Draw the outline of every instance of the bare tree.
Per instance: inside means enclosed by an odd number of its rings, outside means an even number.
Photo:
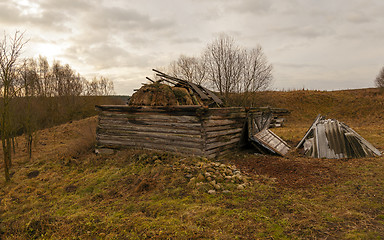
[[[190,57],[183,55],[181,55],[178,60],[171,63],[169,68],[169,72],[175,77],[183,79],[200,85],[204,84],[204,83],[206,79],[206,63],[203,58]]]
[[[380,88],[384,88],[384,67],[382,67],[380,71],[375,80],[375,83],[376,87]]]
[[[204,53],[204,58],[207,64],[207,73],[208,79],[217,89],[220,93],[226,97],[230,92],[234,92],[236,90],[236,86],[240,81],[244,60],[244,56],[241,49],[237,46],[236,46],[233,38],[227,35],[222,35],[218,38],[208,45]]]
[[[36,117],[36,112],[33,111],[31,99],[41,94],[41,88],[39,76],[37,68],[37,63],[34,59],[30,58],[31,59],[25,59],[22,65],[19,69],[19,76],[21,84],[23,90],[22,94],[23,98],[22,104],[23,108],[23,115],[21,118],[22,124],[22,128],[25,135],[26,143],[27,150],[29,159],[32,159],[32,145],[37,128]]]
[[[247,49],[239,47],[235,42],[233,38],[223,33],[216,39],[212,43],[208,44],[200,58],[182,56],[176,61],[170,64],[170,70],[171,74],[177,77],[200,84],[207,84],[214,88],[223,96],[227,98],[230,93],[244,93],[245,99],[248,93],[267,89],[272,84],[272,65],[268,63],[267,59],[260,46],[254,49]]]
[[[21,54],[22,49],[26,43],[23,39],[23,33],[16,31],[13,37],[5,34],[3,39],[0,43],[0,82],[2,90],[2,104],[0,125],[2,145],[3,149],[4,162],[5,176],[6,181],[10,181],[10,176],[9,172],[11,165],[11,145],[12,131],[11,124],[10,107],[10,103],[12,99],[17,93],[21,89],[17,89],[15,84],[17,72],[17,66],[19,63],[19,58]]]

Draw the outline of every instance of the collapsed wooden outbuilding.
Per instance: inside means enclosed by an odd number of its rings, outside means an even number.
[[[276,141],[265,137],[259,138],[255,135],[256,131],[247,131],[248,119],[252,118],[253,123],[262,122],[265,129],[271,126],[282,126],[283,116],[289,113],[286,109],[270,108],[257,108],[223,107],[223,101],[213,92],[201,86],[166,74],[159,71],[154,70],[160,79],[156,81],[147,78],[153,84],[143,84],[143,87],[137,90],[130,100],[130,105],[96,106],[99,111],[99,121],[97,129],[97,152],[110,152],[116,149],[128,147],[135,147],[176,152],[209,157],[216,157],[226,153],[231,149],[241,146],[249,141],[253,141],[253,145],[260,145],[258,149],[264,149],[265,143],[275,145]],[[267,149],[268,153],[283,155],[289,150],[277,151],[270,151],[274,147]],[[165,81],[167,84],[160,83]]]
[[[118,149],[126,147],[139,147],[149,149],[165,150],[169,151],[209,157],[215,157],[233,148],[238,146],[242,134],[246,113],[244,108],[209,108],[198,106],[153,107],[141,106],[142,107],[122,106],[96,106],[100,110],[99,119],[99,124],[97,130],[97,148],[100,153],[109,149]]]

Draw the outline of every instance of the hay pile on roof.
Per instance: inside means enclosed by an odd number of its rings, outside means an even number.
[[[316,158],[326,158],[330,159],[349,158],[371,157],[376,156],[381,156],[381,152],[372,145],[347,125],[334,119],[326,119],[320,115],[318,115],[314,122],[296,148],[302,149],[305,155]]]
[[[224,103],[213,92],[199,85],[174,77],[168,75],[156,70],[154,70],[160,78],[158,81],[154,81],[149,78],[146,78],[152,82],[152,84],[146,84],[133,94],[128,105],[135,106],[166,106],[189,105],[201,105],[213,107],[220,107]],[[168,84],[163,84],[162,82],[166,82]]]
[[[146,85],[142,87],[135,93],[132,96],[129,104],[133,106],[165,106],[186,105],[200,105],[198,101],[193,102],[192,98],[187,89],[175,87],[171,87],[168,85],[155,82],[156,83]]]

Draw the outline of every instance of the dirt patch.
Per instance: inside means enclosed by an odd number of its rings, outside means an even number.
[[[342,176],[333,165],[332,160],[317,159],[299,158],[286,158],[271,156],[251,155],[247,155],[242,158],[236,160],[236,165],[243,170],[251,174],[264,175],[277,179],[278,184],[288,187],[295,188],[302,188],[332,183],[337,181]]]

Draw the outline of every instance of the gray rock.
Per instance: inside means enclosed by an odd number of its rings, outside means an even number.
[[[209,190],[208,193],[211,194],[216,194],[216,190]]]

